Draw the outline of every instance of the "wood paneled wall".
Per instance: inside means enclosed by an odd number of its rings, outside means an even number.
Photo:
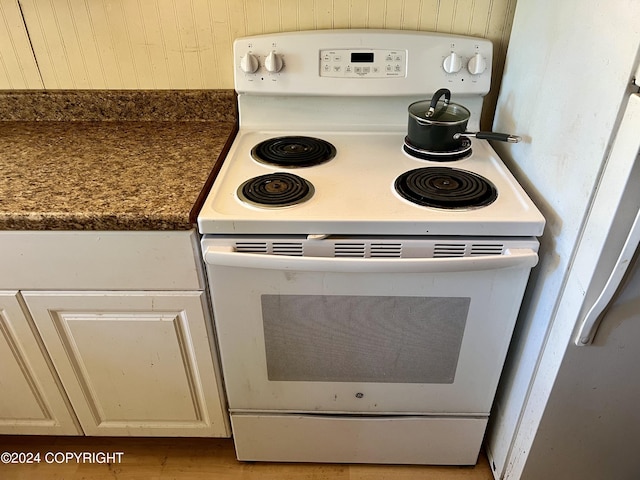
[[[40,89],[44,87],[38,69],[21,12],[17,0],[0,0],[0,89]]]
[[[495,47],[495,73],[501,75],[516,0],[0,0],[0,89],[233,89],[231,46],[235,37],[281,31],[338,28],[378,28],[435,31],[481,36],[493,40]]]

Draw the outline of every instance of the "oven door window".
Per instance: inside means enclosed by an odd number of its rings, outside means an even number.
[[[349,382],[404,383],[453,384],[470,302],[470,297],[411,297],[389,296],[309,295],[262,295],[261,299],[268,380],[274,381]]]

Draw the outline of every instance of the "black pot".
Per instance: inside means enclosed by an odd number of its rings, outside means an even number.
[[[464,106],[454,103],[450,103],[451,93],[448,89],[440,89],[435,93],[430,101],[425,100],[416,102],[409,106],[408,141],[415,148],[427,151],[436,152],[454,151],[460,148],[462,144],[462,137],[475,137],[481,139],[496,140],[514,143],[520,141],[520,137],[508,134],[491,132],[467,132],[466,128],[471,112]]]

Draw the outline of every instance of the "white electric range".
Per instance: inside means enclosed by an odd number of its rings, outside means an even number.
[[[234,45],[235,79],[239,110],[239,130],[198,217],[213,304],[215,322],[238,459],[242,460],[454,464],[475,464],[529,271],[537,262],[537,236],[543,232],[544,218],[485,140],[462,140],[455,152],[417,151],[407,140],[408,106],[443,87],[451,89],[453,100],[472,111],[467,130],[477,131],[483,100],[491,85],[492,44],[485,39],[419,32],[360,30],[328,30],[267,35],[238,39]]]

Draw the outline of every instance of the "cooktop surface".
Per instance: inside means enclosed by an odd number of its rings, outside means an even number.
[[[486,141],[473,139],[469,156],[449,161],[417,159],[404,150],[405,132],[340,132],[334,131],[290,132],[240,129],[198,217],[200,233],[249,234],[368,234],[387,235],[408,234],[431,235],[541,235],[544,224],[543,217]],[[435,201],[424,198],[434,193],[441,199]]]

